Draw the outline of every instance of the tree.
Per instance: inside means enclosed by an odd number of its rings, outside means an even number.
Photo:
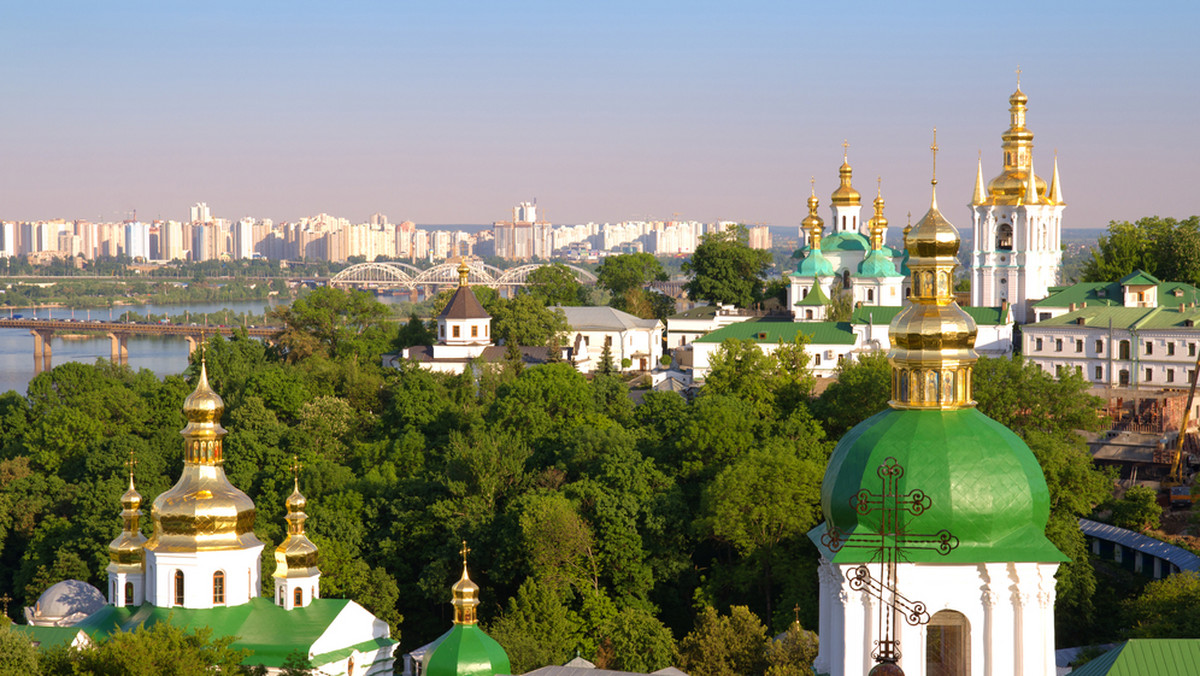
[[[854,305],[852,292],[847,289],[835,288],[830,290],[829,300],[825,307],[826,313],[826,321],[839,322],[846,322],[850,321],[853,315]]]
[[[1113,221],[1109,223],[1107,236],[1100,236],[1097,247],[1091,248],[1091,257],[1084,265],[1083,282],[1113,282],[1139,269],[1166,281],[1177,281],[1200,284],[1200,216],[1194,216],[1182,221],[1154,216],[1140,219],[1134,223]]]
[[[767,660],[770,664],[764,676],[808,676],[813,673],[812,666],[818,652],[818,637],[813,632],[805,630],[798,621],[792,623],[782,636],[769,642],[767,650]]]
[[[767,641],[765,625],[745,606],[732,606],[729,616],[723,616],[710,606],[704,606],[699,612],[694,628],[678,643],[682,670],[694,676],[743,676],[763,673],[767,667],[766,656]]]
[[[813,414],[822,421],[829,438],[840,438],[856,424],[876,413],[887,409],[891,394],[891,366],[884,352],[862,353],[852,360],[844,360],[838,367],[836,377],[814,402]]]
[[[9,628],[10,622],[7,617],[0,617],[0,675],[7,676],[15,676],[34,675],[39,674],[37,649],[32,645],[27,637]]]
[[[556,305],[571,306],[580,304],[581,286],[574,272],[561,262],[542,266],[532,271],[528,276],[526,289],[528,293],[539,300],[543,305],[550,306]]]
[[[416,314],[412,313],[407,323],[402,326],[393,347],[397,350],[402,350],[409,347],[432,345],[436,340],[436,331],[426,322],[419,318]]]
[[[1149,528],[1158,528],[1163,509],[1157,502],[1157,497],[1155,491],[1145,486],[1136,485],[1129,488],[1121,499],[1112,502],[1112,516],[1113,524],[1119,527],[1139,531],[1143,531]]]
[[[633,253],[606,257],[597,270],[598,284],[611,292],[614,298],[623,298],[629,289],[638,289],[652,281],[666,281],[668,277],[661,264],[653,255],[646,253]]]
[[[570,328],[562,309],[548,308],[530,294],[519,294],[511,299],[498,298],[485,308],[492,316],[492,338],[508,344],[523,346],[547,346],[553,337],[557,335],[560,346]]]
[[[581,621],[577,613],[570,609],[553,589],[531,577],[522,583],[515,596],[509,599],[505,612],[489,628],[489,633],[505,647],[514,673],[525,673],[542,666],[564,664],[585,639],[581,632]]]
[[[334,357],[352,354],[381,354],[388,346],[384,321],[388,314],[388,309],[367,292],[354,290],[345,291],[329,287],[321,287],[297,299],[289,306],[275,306],[268,314],[269,319],[284,326],[275,339],[279,349],[292,362],[317,354]]]
[[[1200,635],[1200,574],[1190,571],[1184,571],[1147,584],[1141,595],[1125,602],[1124,606],[1127,623],[1131,628],[1130,635],[1137,638],[1194,638]]]
[[[150,627],[139,627],[131,632],[117,632],[95,645],[77,650],[71,656],[75,673],[101,676],[131,674],[162,674],[168,676],[183,676],[240,675],[243,671],[240,663],[250,655],[249,651],[230,648],[235,637],[213,638],[211,628],[203,627],[191,632],[163,621]]]
[[[745,226],[740,225],[735,229],[704,235],[691,258],[683,264],[683,272],[691,277],[685,288],[692,299],[703,300],[719,304],[730,304],[740,307],[747,307],[761,299],[765,275],[772,262],[770,251],[751,249],[748,245],[748,235]]]

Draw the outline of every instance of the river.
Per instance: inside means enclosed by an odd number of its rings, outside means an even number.
[[[120,319],[122,312],[133,311],[143,315],[153,314],[214,313],[229,309],[230,318],[229,325],[239,325],[241,313],[260,315],[269,305],[269,301],[252,301],[203,303],[176,305],[151,304],[122,306],[111,309],[98,309],[86,310],[73,310],[65,308],[13,308],[11,312],[29,317],[64,319],[71,318]],[[188,364],[187,342],[181,337],[134,335],[128,338],[129,366],[135,370],[145,368],[160,376],[180,373]],[[0,393],[14,390],[25,395],[29,381],[35,376],[33,338],[27,329],[0,329]],[[95,337],[65,338],[56,336],[51,339],[54,366],[70,361],[93,364],[98,358],[108,360],[111,356],[110,338],[101,335]],[[378,299],[386,305],[400,300],[382,296]],[[3,308],[0,313],[9,317],[9,308]]]

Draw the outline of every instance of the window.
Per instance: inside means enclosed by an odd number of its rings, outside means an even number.
[[[1130,382],[1130,371],[1123,369],[1119,373],[1119,384],[1122,386],[1128,386]]]
[[[478,337],[478,328],[480,328],[476,325],[472,325],[471,328],[471,337],[473,338]]]
[[[125,606],[134,606],[134,587],[132,582],[126,582],[124,586],[124,593],[125,591],[124,602]]]
[[[810,320],[814,318],[812,309],[808,309],[806,310],[805,311],[805,318]]]
[[[1036,345],[1035,350],[1040,352],[1043,348],[1043,342],[1042,338],[1037,338],[1036,341]]]
[[[970,629],[968,619],[960,613],[950,610],[943,610],[936,613],[930,618],[926,633],[926,673],[932,676],[965,676],[970,673]]]
[[[1055,352],[1063,352],[1063,339],[1056,339],[1055,344]]]
[[[1099,381],[1103,381],[1103,366],[1095,366],[1094,380]]]
[[[874,300],[874,290],[872,289],[867,289],[867,301],[869,302],[873,302]]]
[[[1119,344],[1119,359],[1124,360],[1130,359],[1130,342],[1127,340],[1122,340]]]
[[[461,327],[456,325],[452,327],[452,335],[455,339],[460,337],[460,333]]]
[[[1013,230],[1011,225],[1007,223],[1001,223],[997,229],[996,246],[996,250],[1007,251],[1011,251],[1013,244]]]
[[[439,325],[439,337],[445,338],[445,325],[443,325],[445,324]]]
[[[1082,353],[1084,348],[1083,349],[1084,341],[1081,339],[1077,339],[1075,342],[1075,351],[1078,353]]]
[[[303,607],[303,595],[302,588],[297,587],[294,591],[294,606],[299,607]]]
[[[1143,291],[1139,291],[1138,293],[1137,291],[1137,300],[1142,303],[1145,299],[1145,294]]]
[[[176,570],[174,578],[175,605],[184,605],[184,575],[182,571]]]
[[[821,364],[821,356],[818,352],[818,354],[814,354],[814,366],[820,366]]]
[[[218,571],[213,574],[213,604],[225,604],[225,576],[223,571]]]
[[[284,606],[285,592],[283,587],[280,587],[278,591],[278,606]]]
[[[1174,382],[1175,369],[1166,369],[1166,382],[1170,383]]]
[[[1153,344],[1150,340],[1145,343],[1145,355],[1153,355]]]
[[[1102,340],[1095,340],[1095,350],[1097,354],[1103,354],[1104,344]]]
[[[1152,382],[1153,378],[1153,370],[1150,368],[1145,368],[1145,382]]]
[[[1189,343],[1189,356],[1193,356],[1192,357],[1196,356],[1196,343]]]

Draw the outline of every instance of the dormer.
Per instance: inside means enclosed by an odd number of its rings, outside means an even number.
[[[1123,291],[1125,307],[1154,308],[1158,306],[1158,287],[1161,282],[1150,274],[1140,270],[1136,270],[1120,280]]]

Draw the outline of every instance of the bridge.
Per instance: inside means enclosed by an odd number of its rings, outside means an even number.
[[[150,335],[181,336],[187,341],[190,354],[204,337],[217,334],[230,336],[242,327],[203,325],[188,325],[126,322],[96,320],[34,319],[0,319],[0,328],[28,329],[34,340],[35,372],[39,373],[52,367],[51,339],[56,332],[83,333],[103,333],[111,339],[111,358],[114,363],[128,365],[127,339],[132,335]],[[250,336],[270,340],[281,331],[283,327],[251,327],[242,329]]]
[[[458,286],[459,278],[457,270],[459,263],[449,261],[424,270],[405,263],[395,262],[372,262],[356,264],[343,270],[329,280],[329,286],[341,288],[380,289],[401,289],[413,291],[420,287],[435,287],[450,288]],[[528,264],[506,269],[497,268],[478,261],[468,261],[468,284],[503,289],[510,289],[527,285],[530,273],[549,264]],[[566,265],[580,283],[593,284],[597,282],[597,277],[589,271],[578,267]]]

